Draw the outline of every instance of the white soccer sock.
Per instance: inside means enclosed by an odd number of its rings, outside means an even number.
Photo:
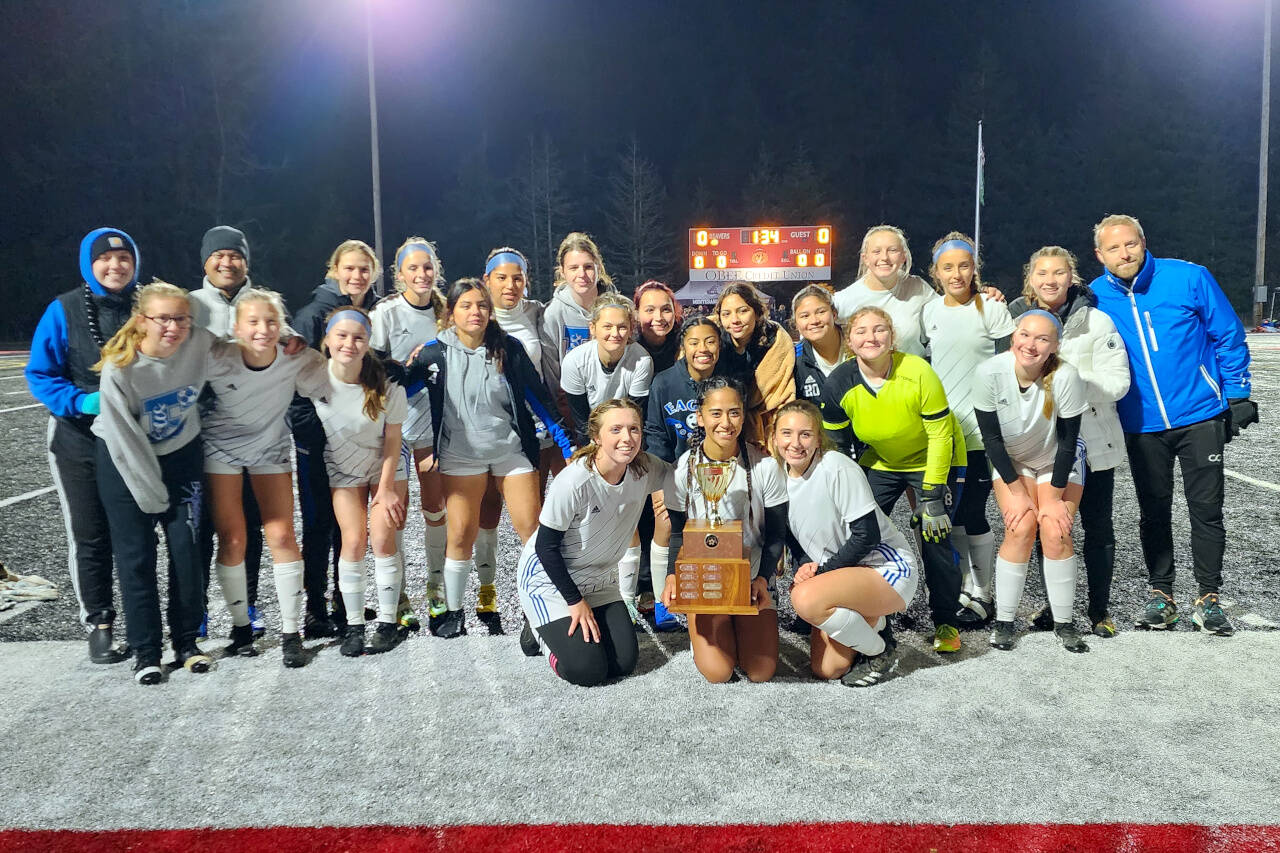
[[[1060,560],[1044,558],[1044,577],[1047,596],[1055,624],[1071,623],[1074,598],[1076,567],[1076,557],[1072,555]]]
[[[242,560],[239,564],[229,566],[219,563],[215,563],[216,574],[234,625],[238,627],[249,625],[247,582],[245,564]]]
[[[441,510],[437,512],[422,511],[425,523],[424,542],[427,558],[428,584],[443,588],[444,583],[443,572],[447,535],[447,526],[443,524],[434,527],[431,523],[441,521],[445,516],[445,512]]]
[[[995,555],[995,539],[992,531],[986,533],[968,536],[968,543],[970,558],[972,565],[972,588],[971,597],[988,601],[992,600],[992,589]]]
[[[361,626],[365,624],[364,608],[365,602],[365,581],[364,562],[348,561],[340,558],[338,563],[339,577],[339,590],[343,600],[348,624]]]
[[[656,600],[661,601],[665,586],[669,556],[669,546],[662,546],[651,542],[650,557],[650,572],[653,591]]]
[[[962,593],[971,595],[972,585],[972,574],[970,562],[970,554],[969,541],[966,529],[961,525],[955,525],[951,533],[951,544],[958,557],[958,566],[961,573],[962,583]]]
[[[402,575],[397,557],[394,555],[383,557],[374,556],[374,573],[378,605],[378,621],[393,624],[397,623],[397,616]]]
[[[638,545],[628,547],[623,557],[618,563],[619,583],[620,590],[624,599],[633,600],[637,597],[639,564],[641,560],[641,549]]]
[[[1009,622],[1015,619],[1025,583],[1028,567],[1028,562],[1012,563],[997,555],[995,562],[995,579],[997,620]]]
[[[300,560],[288,563],[276,563],[273,567],[273,573],[282,622],[282,632],[287,634],[298,633],[300,616],[304,600],[303,579],[304,563]]]
[[[444,562],[444,582],[447,605],[448,609],[452,611],[461,610],[466,589],[473,565],[471,560],[458,560],[446,558]]]
[[[885,641],[860,613],[843,607],[836,607],[831,617],[816,626],[834,640],[839,643],[864,654],[874,656],[884,651]]]
[[[496,574],[496,558],[497,536],[496,529],[489,529],[479,528],[473,551],[477,576],[480,584],[485,585],[493,585]]]

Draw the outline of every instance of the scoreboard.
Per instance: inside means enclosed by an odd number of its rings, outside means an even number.
[[[831,280],[832,227],[823,225],[801,226],[770,226],[689,229],[689,277],[691,281],[723,281],[738,279],[752,281]]]

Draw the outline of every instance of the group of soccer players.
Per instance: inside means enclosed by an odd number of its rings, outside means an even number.
[[[812,673],[859,687],[877,684],[898,665],[890,616],[908,609],[923,573],[938,653],[960,649],[960,630],[991,625],[990,645],[1007,651],[1016,644],[1015,618],[1037,542],[1049,606],[1031,619],[1076,653],[1089,648],[1075,625],[1074,515],[1082,515],[1090,632],[1102,638],[1116,633],[1108,607],[1115,548],[1111,517],[1115,466],[1135,449],[1123,402],[1151,403],[1147,385],[1137,387],[1126,329],[1081,281],[1072,253],[1049,245],[1031,255],[1017,301],[983,285],[973,241],[954,231],[933,245],[927,282],[914,275],[906,236],[891,225],[872,228],[863,239],[857,280],[836,293],[815,284],[800,289],[790,305],[798,340],[769,317],[764,296],[749,282],[727,283],[709,315],[686,318],[668,285],[646,281],[629,299],[615,290],[592,238],[571,232],[558,249],[554,295],[546,305],[529,298],[528,261],[510,246],[492,250],[480,276],[446,281],[436,245],[412,236],[395,253],[392,294],[376,300],[371,287],[381,272],[376,252],[357,239],[338,245],[310,302],[290,316],[280,296],[249,281],[249,242],[238,229],[218,225],[201,242],[204,281],[194,292],[161,282],[138,286],[138,246],[119,228],[96,229],[81,241],[81,285],[52,302],[36,330],[27,374],[32,393],[50,409],[48,455],[67,526],[72,575],[94,663],[132,659],[139,684],[163,679],[156,525],[165,531],[169,564],[167,622],[176,664],[199,674],[214,664],[196,642],[206,634],[211,566],[233,623],[226,654],[252,655],[266,625],[257,608],[258,564],[265,536],[280,611],[282,663],[302,667],[311,656],[301,639],[338,637],[343,656],[387,652],[420,626],[410,597],[424,593],[428,631],[445,640],[466,635],[463,603],[472,572],[478,576],[476,617],[492,635],[504,633],[498,607],[496,527],[503,504],[524,547],[515,569],[524,622],[519,645],[571,684],[594,685],[632,672],[637,660],[636,624],[648,614],[657,630],[679,630],[673,575],[687,521],[709,513],[693,472],[704,461],[733,467],[720,514],[741,521],[751,564],[753,616],[689,615],[687,625],[695,666],[708,681],[769,680],[778,660],[777,577],[789,563],[796,629],[810,633]],[[1094,232],[1108,280],[1128,289],[1155,396],[1170,431],[1169,410],[1198,405],[1159,392],[1152,311],[1140,317],[1136,294],[1150,265],[1182,263],[1150,258],[1123,278],[1135,250],[1125,241],[1113,266],[1103,242],[1142,228],[1131,217],[1107,217]],[[1224,439],[1248,424],[1248,349],[1199,365],[1217,395]],[[428,575],[426,590],[405,589],[403,538],[412,479],[418,483]],[[1217,602],[1217,579],[1197,560],[1196,624],[1220,635],[1232,630]],[[1153,596],[1138,623],[1163,628],[1176,619],[1170,563],[1152,569]],[[911,501],[916,547],[888,517],[904,494]],[[127,616],[127,647],[114,638],[113,563]],[[1143,502],[1144,552],[1158,549],[1159,506]],[[1005,530],[998,552],[986,509],[993,490]],[[366,558],[372,550],[375,598],[366,612]],[[294,532],[294,458],[302,522],[301,548]],[[1218,316],[1210,337],[1242,350]],[[653,597],[638,594],[646,552]]]

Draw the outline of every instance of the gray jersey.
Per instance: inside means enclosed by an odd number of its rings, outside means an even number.
[[[371,348],[380,353],[387,353],[396,361],[405,362],[416,347],[437,338],[437,319],[434,308],[429,305],[421,309],[409,303],[401,293],[377,302],[371,313],[372,323]],[[424,387],[408,399],[408,415],[403,428],[403,438],[407,443],[429,447],[433,435],[429,396]]]
[[[158,457],[178,451],[199,436],[201,427],[196,403],[206,380],[208,354],[215,342],[214,335],[201,328],[192,328],[189,338],[168,358],[155,358],[139,353],[132,363],[122,369],[108,360],[101,374],[101,414],[93,421],[92,432],[106,443],[113,462],[141,511],[152,514],[164,513],[169,505],[168,490],[163,482]]]
[[[491,461],[522,452],[521,440],[515,428],[515,415],[511,408],[511,396],[506,379],[484,346],[473,349],[464,346],[452,328],[440,333],[438,340],[444,350],[446,374],[439,455],[458,459]]]
[[[256,467],[289,463],[292,440],[286,416],[294,391],[304,396],[323,395],[328,388],[327,360],[319,351],[308,348],[293,356],[283,355],[283,346],[278,346],[275,360],[265,368],[255,369],[245,365],[241,348],[234,344],[219,344],[212,349],[209,356],[207,380],[213,401],[202,414],[205,457],[233,467]]]

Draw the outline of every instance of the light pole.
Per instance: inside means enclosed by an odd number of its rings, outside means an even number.
[[[372,0],[366,0],[365,5],[367,48],[371,142],[372,197],[373,208],[375,249],[380,266],[383,262],[382,217],[380,199],[380,174],[376,82],[371,15]],[[384,294],[384,279],[380,276],[374,286],[379,296]]]
[[[1253,326],[1257,327],[1262,319],[1263,308],[1267,300],[1267,290],[1264,274],[1265,263],[1269,141],[1272,20],[1272,0],[1264,0],[1265,8],[1264,47],[1262,87],[1258,206],[1256,230],[1256,258],[1255,269]]]

